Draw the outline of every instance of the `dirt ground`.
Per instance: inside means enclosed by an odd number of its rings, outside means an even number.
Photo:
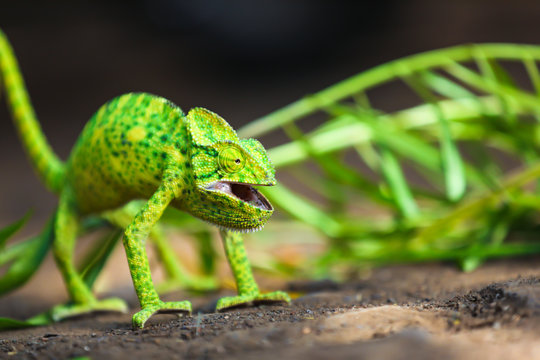
[[[177,359],[329,359],[478,359],[521,359],[540,358],[540,257],[524,259],[491,261],[472,273],[462,273],[450,264],[399,266],[375,269],[361,279],[344,284],[337,284],[329,281],[292,283],[287,285],[293,295],[298,295],[290,306],[278,305],[239,309],[225,313],[214,313],[210,310],[221,293],[198,297],[172,293],[167,299],[188,297],[194,301],[194,316],[181,318],[171,315],[160,315],[152,318],[144,330],[131,330],[129,315],[105,314],[94,315],[49,326],[0,333],[0,359],[63,359],[84,356],[94,359],[172,358]],[[15,294],[0,301],[1,315],[22,316],[42,310],[51,305],[36,298]]]

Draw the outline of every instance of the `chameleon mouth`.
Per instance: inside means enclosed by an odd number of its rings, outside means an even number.
[[[216,181],[206,186],[205,190],[220,192],[237,199],[254,207],[267,211],[273,211],[273,208],[269,201],[256,189],[251,184],[238,183],[223,181]]]

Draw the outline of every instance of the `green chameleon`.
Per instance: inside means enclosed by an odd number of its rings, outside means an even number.
[[[239,305],[263,302],[290,302],[289,295],[280,291],[261,294],[253,277],[240,232],[255,231],[261,229],[273,212],[273,207],[253,185],[271,186],[276,184],[274,168],[261,144],[255,139],[239,139],[235,132],[223,118],[203,108],[193,108],[186,116],[178,106],[163,98],[145,93],[131,93],[120,96],[103,105],[86,125],[65,164],[52,151],[36,119],[11,47],[5,35],[0,30],[0,69],[10,110],[21,140],[33,166],[49,190],[60,196],[53,222],[54,239],[52,245],[55,261],[64,278],[71,302],[52,308],[52,319],[57,320],[92,311],[127,311],[127,306],[123,300],[115,298],[97,300],[74,266],[73,255],[75,241],[83,219],[117,209],[134,199],[148,199],[125,229],[123,240],[132,280],[142,309],[133,316],[133,327],[141,328],[152,315],[158,312],[191,312],[190,301],[162,302],[155,290],[145,249],[145,240],[165,209],[170,205],[219,227],[227,257],[237,284],[238,296],[221,298],[215,307],[218,311]]]

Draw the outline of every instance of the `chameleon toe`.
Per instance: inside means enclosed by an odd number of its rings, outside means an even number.
[[[275,292],[263,294],[245,295],[229,297],[225,297],[218,300],[216,307],[216,311],[220,312],[229,310],[229,309],[241,306],[247,306],[253,304],[264,304],[279,303],[283,302],[288,304],[291,300],[289,295],[282,291],[277,291]]]
[[[139,329],[143,328],[147,320],[152,316],[157,313],[182,313],[191,314],[192,308],[192,304],[188,301],[172,302],[163,302],[161,301],[157,304],[153,304],[145,306],[138,312],[133,316],[132,320],[132,324],[134,329]]]
[[[283,302],[288,304],[292,301],[291,300],[290,296],[285,292],[281,291],[274,291],[276,292],[267,293],[258,295],[253,301],[257,304],[264,303],[272,303]]]

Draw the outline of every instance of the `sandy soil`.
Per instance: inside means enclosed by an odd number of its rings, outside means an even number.
[[[494,261],[471,273],[462,273],[450,264],[388,267],[374,270],[365,278],[344,284],[337,284],[329,281],[290,283],[287,288],[298,296],[289,307],[279,305],[240,309],[224,313],[212,313],[210,309],[221,293],[193,299],[195,309],[193,317],[177,318],[171,315],[162,315],[152,318],[144,330],[132,331],[129,315],[106,314],[94,315],[44,327],[0,333],[0,358],[19,359],[51,359],[87,356],[93,359],[113,358],[238,359],[329,359],[475,359],[540,358],[540,258]],[[31,313],[50,305],[35,298],[30,299],[16,295],[0,300],[1,315]],[[186,297],[186,294],[170,294],[169,299]]]

